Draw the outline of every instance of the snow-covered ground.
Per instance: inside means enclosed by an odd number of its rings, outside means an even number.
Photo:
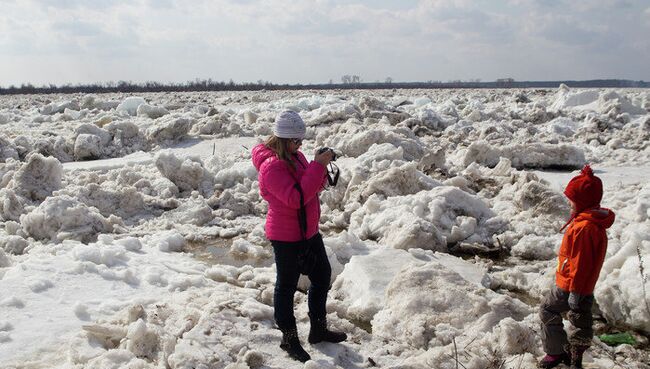
[[[604,206],[615,210],[618,219],[609,231],[609,249],[596,291],[597,333],[625,330],[633,331],[639,345],[610,348],[596,339],[585,360],[590,368],[649,368],[650,292],[650,90],[576,90],[561,86],[556,90],[419,90],[202,93],[0,96],[0,368],[404,368],[532,368],[542,354],[536,304],[553,282],[554,260],[569,209],[561,190],[582,165],[589,162],[605,184]],[[306,344],[308,324],[306,295],[296,294],[296,312],[301,338],[314,361],[303,364],[290,360],[279,347],[280,332],[274,327],[272,301],[275,273],[272,251],[262,229],[266,208],[258,193],[257,174],[250,161],[250,148],[273,131],[273,116],[287,108],[299,111],[309,127],[303,149],[308,155],[321,145],[336,148],[341,175],[338,185],[321,193],[323,208],[321,227],[334,273],[328,306],[330,324],[349,334],[344,344]],[[300,280],[301,290],[308,288],[308,280]]]

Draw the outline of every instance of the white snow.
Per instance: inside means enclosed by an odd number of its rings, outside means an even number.
[[[74,155],[77,160],[91,159],[96,158],[100,156],[101,148],[101,138],[98,136],[90,134],[79,134],[75,140],[74,149]]]
[[[341,305],[346,309],[342,312],[345,317],[369,321],[385,304],[385,289],[390,282],[401,269],[416,259],[406,251],[390,249],[380,249],[368,255],[360,256],[353,256],[347,264],[343,272],[337,279],[332,288],[332,297],[342,301]]]
[[[62,166],[55,158],[49,157],[46,158],[39,154],[33,154],[28,157],[26,162],[20,168],[16,170],[12,180],[8,183],[7,188],[14,190],[16,194],[20,195],[29,200],[42,201],[50,195],[61,186],[62,174]]]
[[[139,106],[146,103],[143,97],[128,97],[122,101],[116,108],[116,112],[125,112],[130,115],[136,115]]]
[[[337,301],[337,310],[343,317],[370,322],[376,314],[384,308],[388,297],[386,293],[388,286],[403,269],[429,262],[433,262],[441,268],[449,269],[467,282],[479,287],[489,287],[490,283],[486,270],[456,257],[443,253],[417,252],[414,249],[412,253],[403,250],[387,249],[381,248],[366,254],[357,255],[352,257],[336,280],[332,288],[332,295]]]
[[[556,90],[468,90],[286,91],[72,95],[0,96],[0,367],[33,369],[48,368],[369,368],[488,368],[502,362],[504,368],[533,368],[542,354],[536,304],[552,284],[561,227],[571,211],[561,191],[584,163],[589,163],[605,184],[604,206],[616,212],[617,220],[608,232],[609,247],[595,292],[599,313],[610,329],[650,333],[648,266],[650,258],[650,117],[647,90],[581,90],[562,86]],[[292,360],[279,347],[281,333],[274,326],[273,297],[276,274],[272,249],[262,230],[267,208],[258,191],[257,174],[250,160],[250,149],[272,132],[274,115],[285,108],[297,109],[309,127],[302,149],[309,159],[317,147],[330,146],[338,152],[339,184],[321,191],[321,230],[332,269],[332,287],[328,302],[328,324],[349,334],[343,344],[308,344],[308,278],[301,278],[294,304],[300,338],[313,360],[304,365]],[[590,368],[647,368],[650,352],[644,347],[605,348],[596,338],[585,359]]]
[[[113,225],[120,220],[112,216],[106,218],[99,213],[95,207],[89,207],[69,195],[49,197],[30,213],[21,216],[21,225],[25,233],[37,240],[47,240],[58,242],[68,239],[73,239],[85,241],[90,241],[96,238],[98,233],[109,232],[113,229]]]
[[[465,280],[461,275],[437,262],[431,262],[406,266],[391,282],[386,289],[386,301],[384,307],[372,320],[373,333],[385,339],[390,338],[395,340],[395,350],[402,350],[401,346],[418,348],[426,350],[431,347],[444,346],[452,342],[453,338],[465,331],[475,334],[480,332],[489,333],[502,319],[511,318],[519,321],[531,313],[532,309],[520,301],[476,286]]]
[[[146,104],[140,104],[137,108],[137,116],[144,116],[148,117],[152,119],[156,119],[168,114],[169,114],[169,111],[163,107],[157,106],[153,106]]]

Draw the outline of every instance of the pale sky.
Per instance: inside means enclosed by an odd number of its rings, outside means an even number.
[[[485,82],[509,76],[517,80],[543,80],[615,78],[650,81],[650,0],[449,0],[187,0],[0,0],[0,86],[23,83],[44,84],[86,83],[125,80],[134,81],[182,82],[198,78],[239,82],[270,81],[276,83],[314,83],[339,82],[344,74],[359,75],[364,82],[383,81],[389,76],[395,81],[461,80],[480,79]]]

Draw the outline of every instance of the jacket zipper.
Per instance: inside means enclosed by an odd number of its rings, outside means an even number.
[[[565,259],[561,266],[560,270],[563,271],[564,271],[564,269],[566,265],[567,261],[568,263],[568,259],[569,258]]]

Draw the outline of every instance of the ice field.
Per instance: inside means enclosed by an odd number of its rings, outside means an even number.
[[[554,282],[555,257],[570,210],[561,190],[586,162],[605,183],[603,206],[616,212],[616,221],[610,230],[608,252],[595,292],[596,333],[632,331],[639,344],[610,347],[596,339],[584,359],[588,368],[650,368],[650,282],[650,91],[629,89],[574,90],[563,85],[556,89],[494,90],[261,91],[251,92],[0,96],[0,368],[186,368],[306,368],[310,369],[359,368],[534,368],[542,353],[537,310],[540,298]],[[281,332],[274,327],[272,302],[275,277],[272,248],[263,233],[266,204],[258,194],[257,174],[250,160],[250,149],[272,132],[274,115],[287,108],[298,111],[308,126],[302,149],[309,158],[317,147],[334,147],[341,173],[338,185],[321,191],[321,229],[332,267],[332,288],[328,299],[329,323],[349,336],[345,343],[308,345],[307,295],[296,293],[296,315],[301,340],[313,360],[303,364],[292,360],[279,347]],[[309,280],[303,279],[299,288],[306,290]]]

